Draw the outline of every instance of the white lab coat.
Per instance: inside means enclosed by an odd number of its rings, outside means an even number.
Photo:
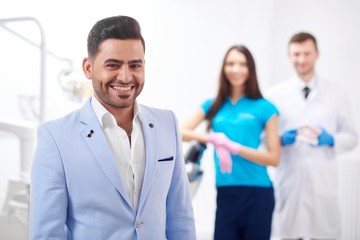
[[[357,137],[351,120],[350,107],[345,92],[333,83],[317,77],[312,82],[313,87],[307,100],[304,99],[302,91],[304,84],[299,78],[293,77],[292,79],[279,83],[268,91],[266,97],[278,107],[280,113],[279,122],[280,134],[288,130],[295,129],[307,125],[323,128],[334,136],[335,147],[321,146],[314,146],[297,140],[293,145],[283,147],[281,161],[274,174],[274,183],[276,198],[276,205],[273,222],[273,236],[288,238],[337,239],[340,235],[340,217],[337,192],[337,172],[336,153],[352,150],[357,143]]]

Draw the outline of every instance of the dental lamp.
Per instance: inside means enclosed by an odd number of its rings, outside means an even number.
[[[0,26],[9,32],[20,38],[31,45],[40,49],[40,84],[39,111],[33,111],[33,115],[35,115],[40,125],[43,121],[44,122],[46,114],[46,81],[45,77],[46,71],[46,55],[49,55],[54,58],[61,61],[67,62],[69,66],[64,70],[61,71],[58,76],[58,82],[64,92],[66,92],[70,100],[81,101],[84,96],[89,94],[84,83],[80,80],[82,76],[74,70],[73,65],[73,61],[67,58],[63,58],[50,51],[46,49],[45,40],[45,35],[42,27],[39,21],[32,17],[20,17],[18,18],[12,18],[0,19]],[[5,23],[16,22],[21,22],[24,21],[32,21],[38,26],[40,34],[40,45],[33,42],[28,38],[22,35],[8,27]]]
[[[69,68],[63,70],[59,72],[58,77],[58,82],[62,89],[66,94],[68,98],[69,99],[76,102],[81,102],[85,96],[89,95],[89,90],[83,80],[81,80],[82,76],[79,72],[74,70],[72,66],[72,62],[69,62],[70,65]]]
[[[46,52],[45,35],[42,27],[40,23],[36,18],[30,17],[19,17],[17,18],[8,18],[0,19],[0,27],[1,27],[5,29],[24,40],[25,41],[34,45],[30,40],[7,27],[5,23],[14,22],[18,22],[29,21],[33,22],[38,26],[40,35],[40,45],[35,45],[36,46],[40,48],[40,97],[39,114],[38,119],[39,123],[43,122],[45,118],[45,101],[46,97],[45,93],[46,85],[45,76]]]

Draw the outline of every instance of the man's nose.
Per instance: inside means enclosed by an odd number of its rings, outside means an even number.
[[[298,60],[301,64],[302,63],[305,61],[305,56],[303,55],[299,55]]]
[[[118,73],[117,78],[123,82],[130,82],[132,79],[132,75],[131,71],[127,65],[124,65],[119,69]]]

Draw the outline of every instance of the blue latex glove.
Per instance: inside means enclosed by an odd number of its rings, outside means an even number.
[[[281,137],[281,142],[282,146],[291,145],[295,142],[297,131],[297,129],[291,129],[293,130],[289,130],[284,133]]]
[[[330,147],[334,146],[334,139],[332,135],[327,132],[324,128],[320,129],[322,130],[319,136],[318,137],[318,144],[319,146],[326,145],[330,146]]]

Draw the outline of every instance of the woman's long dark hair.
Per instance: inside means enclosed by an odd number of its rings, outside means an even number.
[[[254,99],[263,98],[259,87],[256,73],[256,69],[254,60],[251,53],[245,46],[241,45],[235,45],[230,47],[226,53],[222,65],[219,80],[219,86],[218,93],[215,99],[206,116],[206,118],[208,121],[207,130],[209,131],[212,125],[213,120],[216,114],[226,100],[226,98],[230,95],[231,91],[231,85],[228,79],[225,74],[224,70],[227,57],[230,52],[234,49],[245,55],[248,69],[249,73],[247,81],[245,83],[245,95],[250,98]]]

